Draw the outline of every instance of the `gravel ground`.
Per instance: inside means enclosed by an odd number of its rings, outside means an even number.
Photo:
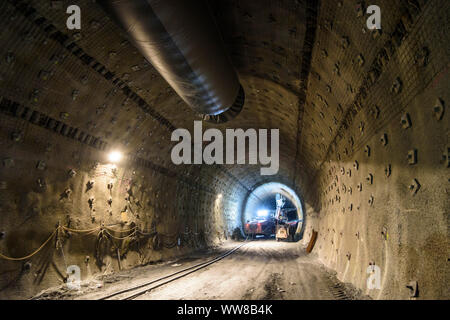
[[[369,299],[350,285],[341,283],[335,276],[334,272],[326,269],[316,258],[307,255],[298,243],[278,242],[271,240],[256,240],[248,243],[232,254],[222,260],[183,278],[157,288],[136,298],[141,300],[156,299],[174,299],[178,300],[189,299],[225,299],[229,300],[292,299],[298,300],[323,299]],[[80,291],[68,290],[66,286],[48,289],[34,298],[39,299],[97,299],[123,289],[142,284],[152,280],[209,260],[226,251],[236,246],[237,242],[228,242],[219,248],[201,252],[173,261],[126,270],[116,273],[83,281]]]

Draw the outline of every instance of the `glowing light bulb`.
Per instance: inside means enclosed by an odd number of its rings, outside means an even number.
[[[119,162],[122,158],[122,154],[120,152],[116,151],[112,151],[108,156],[109,161],[113,163],[115,163]]]

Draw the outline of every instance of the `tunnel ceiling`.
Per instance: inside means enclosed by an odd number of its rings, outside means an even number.
[[[16,75],[24,78],[18,89],[16,79],[8,79],[5,90],[21,90],[24,96],[21,102],[26,106],[34,107],[56,119],[67,117],[67,122],[113,146],[164,167],[170,167],[171,131],[175,128],[192,128],[194,120],[201,120],[177,95],[146,60],[128,41],[124,32],[110,20],[99,6],[89,1],[78,2],[83,12],[83,25],[81,30],[70,31],[65,28],[66,15],[62,15],[55,1],[26,1],[13,4],[4,4],[3,16],[14,16],[13,20],[3,32],[7,42],[13,43],[16,39],[11,29],[20,28],[25,48],[20,52],[13,52],[15,63],[11,65]],[[299,134],[303,125],[304,85],[308,72],[312,41],[311,36],[304,38],[307,28],[315,29],[316,2],[307,5],[306,1],[267,1],[263,4],[259,2],[225,1],[210,1],[209,3],[246,93],[245,108],[237,118],[217,127],[222,128],[280,128],[280,169],[278,178],[292,185],[298,153]],[[248,189],[262,180],[258,169],[252,166],[236,166],[226,169]],[[26,53],[32,50],[40,57],[36,60]],[[218,126],[204,123],[204,128]],[[59,30],[58,37],[50,37]],[[96,90],[89,89],[95,84]]]
[[[353,136],[344,132],[351,126],[358,126],[361,133],[375,131],[377,123],[369,117],[381,107],[372,95],[363,105],[368,89],[379,76],[395,48],[396,37],[404,35],[408,30],[399,30],[398,22],[404,21],[406,27],[420,10],[418,1],[386,3],[392,16],[384,21],[383,32],[369,32],[353,26],[364,26],[364,2],[342,1],[324,1],[319,10],[319,2],[313,0],[237,1],[208,1],[246,93],[245,108],[237,118],[225,124],[215,125],[204,123],[204,127],[235,128],[280,128],[280,170],[278,176],[269,178],[293,185],[311,180],[324,161],[331,158],[350,157],[369,135]],[[17,40],[15,31],[19,30],[23,48],[20,52],[5,51],[3,92],[18,92],[23,105],[33,107],[54,118],[64,120],[97,139],[101,148],[103,142],[122,149],[157,166],[170,167],[170,132],[176,128],[192,129],[193,121],[201,119],[176,94],[154,69],[128,41],[126,35],[109,19],[101,8],[90,0],[78,1],[83,13],[83,26],[81,31],[70,31],[65,28],[66,16],[60,13],[64,1],[12,1],[3,3],[3,17],[10,22],[2,31],[5,42],[13,46]],[[224,166],[223,170],[248,191],[263,180],[256,166]],[[352,119],[364,106],[365,111],[358,123]],[[395,86],[395,79],[386,79],[384,86]],[[30,51],[36,52],[36,56],[28,55]]]
[[[203,121],[203,128],[280,129],[280,166],[277,176],[262,176],[257,165],[174,165],[171,160],[171,133],[179,127],[193,132],[194,120],[201,120],[203,115],[195,114],[130,42],[125,34],[93,0],[78,0],[82,15],[82,30],[67,30],[65,9],[71,1],[9,0],[0,2],[0,146],[2,153],[0,176],[0,244],[10,256],[25,256],[53,231],[56,223],[83,229],[109,223],[134,223],[144,230],[154,230],[165,239],[168,250],[176,246],[176,237],[186,237],[185,248],[193,248],[229,236],[238,229],[244,203],[252,190],[267,182],[279,182],[293,189],[305,204],[305,240],[318,232],[319,256],[328,259],[332,268],[347,270],[350,251],[357,263],[350,264],[359,287],[365,286],[367,262],[382,261],[387,269],[386,292],[401,292],[419,269],[426,284],[432,289],[436,274],[428,271],[442,270],[449,261],[443,256],[448,222],[448,114],[449,0],[377,1],[382,10],[382,30],[367,30],[365,10],[369,1],[349,0],[206,0],[246,95],[245,106],[238,116],[226,123],[214,124]],[[120,150],[127,155],[116,169],[105,165],[109,150]],[[87,248],[80,242],[72,247],[80,265],[84,265]],[[146,261],[158,261],[159,248],[150,246],[151,256]],[[130,257],[130,266],[142,263],[140,256]],[[431,296],[443,296],[441,284]],[[387,231],[396,244],[388,243]],[[95,179],[95,187],[86,188]]]

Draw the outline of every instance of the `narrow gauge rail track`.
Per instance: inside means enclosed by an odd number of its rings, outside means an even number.
[[[151,291],[155,289],[182,278],[209,266],[223,259],[232,254],[240,248],[248,243],[246,240],[245,242],[217,257],[211,260],[201,263],[195,265],[173,273],[150,281],[143,284],[118,291],[106,296],[101,297],[97,300],[109,300],[113,298],[117,298],[114,300],[132,300]]]

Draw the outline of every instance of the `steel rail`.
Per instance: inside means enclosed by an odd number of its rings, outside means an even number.
[[[215,263],[221,260],[230,255],[236,251],[240,248],[248,243],[247,239],[244,243],[211,260],[197,264],[193,266],[184,269],[162,277],[155,279],[143,284],[122,290],[118,291],[106,296],[102,297],[96,300],[107,300],[111,298],[141,289],[143,289],[137,292],[130,295],[117,300],[132,300],[139,296],[143,295],[157,288],[179,279],[191,274]],[[151,286],[153,284],[157,283],[163,281],[164,282]]]

